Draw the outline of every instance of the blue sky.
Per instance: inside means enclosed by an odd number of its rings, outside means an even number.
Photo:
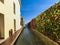
[[[58,1],[59,0],[21,0],[22,5],[21,8],[21,14],[24,18],[25,24],[32,20],[32,19],[38,15],[42,12],[47,9]]]

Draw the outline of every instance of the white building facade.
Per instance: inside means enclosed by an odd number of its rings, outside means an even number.
[[[12,29],[12,33],[13,33],[21,28],[20,21],[20,17],[21,19],[20,14],[20,5],[19,0],[0,0],[0,39],[3,38],[3,39],[7,39],[9,36],[11,32]]]

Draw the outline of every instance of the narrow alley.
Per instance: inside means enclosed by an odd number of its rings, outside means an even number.
[[[23,31],[16,41],[14,45],[45,45],[47,44],[43,44],[45,43],[35,35],[34,35],[30,29],[27,28],[29,27],[25,27]]]

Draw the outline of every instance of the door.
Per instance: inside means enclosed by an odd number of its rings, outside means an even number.
[[[14,18],[14,33],[16,30],[16,20]]]
[[[0,14],[0,39],[3,39],[4,37],[4,16],[1,12]]]

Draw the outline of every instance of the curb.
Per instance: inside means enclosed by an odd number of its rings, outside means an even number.
[[[18,37],[21,33],[23,28],[21,28],[20,31],[20,33],[19,33],[11,44],[12,45],[14,44]]]

